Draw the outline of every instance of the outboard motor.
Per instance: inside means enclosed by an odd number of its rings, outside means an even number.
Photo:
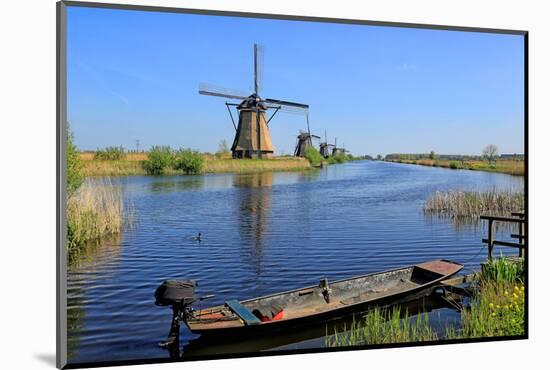
[[[193,310],[191,306],[194,302],[214,297],[214,295],[210,295],[202,296],[197,298],[195,295],[196,282],[192,280],[166,280],[155,290],[155,304],[161,306],[171,306],[173,313],[170,331],[166,341],[159,343],[160,347],[169,349],[173,357],[179,356],[179,343],[180,321],[186,321],[188,317],[193,316]]]
[[[164,348],[171,347],[179,348],[179,343],[180,320],[186,320],[187,315],[192,314],[191,304],[195,301],[195,289],[196,285],[195,281],[189,280],[166,280],[155,290],[155,304],[161,306],[171,306],[173,313],[171,326],[167,341],[159,343],[159,346]]]

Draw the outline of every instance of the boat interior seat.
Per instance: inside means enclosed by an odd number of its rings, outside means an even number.
[[[261,323],[260,319],[253,314],[249,309],[236,300],[230,300],[225,302],[225,305],[229,307],[237,316],[242,319],[247,326],[260,324]]]
[[[416,266],[414,266],[412,272],[410,280],[414,283],[420,285],[422,285],[432,281],[435,279],[439,278],[444,275]]]

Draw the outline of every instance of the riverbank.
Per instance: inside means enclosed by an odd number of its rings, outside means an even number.
[[[287,157],[276,157],[272,159],[233,159],[228,156],[203,155],[204,163],[201,173],[238,173],[242,174],[272,171],[299,171],[308,170],[313,168],[305,158]],[[142,163],[147,159],[147,153],[132,153],[126,154],[124,159],[116,160],[100,160],[94,159],[93,153],[85,152],[80,154],[82,175],[86,177],[105,176],[142,176],[147,175]],[[169,175],[182,174],[182,171],[171,169],[166,169],[164,174]]]
[[[502,173],[518,176],[524,176],[524,160],[497,160],[492,163],[480,160],[449,160],[427,159],[418,159],[414,160],[404,159],[386,159],[385,161],[389,162],[409,164],[455,169],[462,169],[482,171]]]

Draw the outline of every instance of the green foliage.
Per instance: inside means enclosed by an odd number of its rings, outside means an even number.
[[[324,159],[322,155],[313,147],[307,147],[305,151],[305,158],[309,161],[312,166],[316,166],[320,165],[323,161]]]
[[[148,153],[148,159],[143,162],[143,166],[146,172],[151,175],[159,175],[163,174],[166,170],[173,166],[174,162],[174,154],[172,149],[168,146],[153,146]]]
[[[335,333],[332,337],[327,337],[326,342],[327,347],[348,346],[372,344],[404,343],[409,342],[430,341],[437,340],[437,336],[431,329],[427,313],[421,314],[414,321],[405,310],[403,314],[397,305],[391,310],[384,309],[377,307],[364,316],[364,320],[360,321],[353,320],[351,328],[340,333]]]
[[[461,315],[462,325],[459,330],[453,329],[447,329],[446,336],[449,339],[464,338],[474,338],[500,336],[516,336],[525,334],[525,297],[523,284],[517,284],[488,281],[482,282],[478,290],[475,294],[469,308],[462,310]]]
[[[125,151],[123,147],[121,146],[117,147],[112,146],[108,147],[104,148],[106,149],[97,149],[94,155],[94,159],[97,160],[120,160],[124,158],[125,156]]]
[[[66,183],[67,190],[67,194],[69,197],[83,184],[84,178],[81,171],[82,169],[82,164],[76,147],[73,142],[73,136],[72,132],[70,132],[67,126],[67,146],[66,150],[67,158],[67,185]]]
[[[201,173],[204,165],[204,160],[202,155],[198,151],[194,151],[190,149],[180,149],[175,153],[174,160],[174,168],[178,170],[182,170],[185,174],[196,174]]]
[[[498,283],[514,283],[523,281],[525,276],[524,263],[521,261],[510,261],[501,255],[500,257],[487,262],[482,266],[481,273],[482,273],[481,277],[483,281],[490,281]]]
[[[460,167],[460,165],[458,161],[451,161],[449,165],[450,168],[453,169],[459,169]]]
[[[331,164],[336,164],[343,163],[349,160],[348,156],[345,153],[339,152],[334,155],[328,158],[328,163]]]
[[[429,159],[434,160],[436,157],[435,151],[432,150],[431,152],[430,150]]]

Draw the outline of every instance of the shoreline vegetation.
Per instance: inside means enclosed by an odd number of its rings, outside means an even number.
[[[371,344],[395,343],[405,343],[451,339],[467,339],[487,337],[514,336],[520,336],[525,334],[525,297],[524,286],[525,272],[523,262],[510,261],[501,256],[483,265],[480,275],[472,286],[473,292],[467,305],[460,302],[452,302],[460,311],[460,323],[456,326],[446,326],[442,332],[438,333],[434,331],[427,313],[422,313],[413,317],[398,306],[391,308],[376,308],[368,312],[359,319],[354,319],[350,327],[327,337],[325,341],[326,347],[341,347]]]
[[[303,158],[289,157],[278,157],[271,159],[232,159],[230,155],[218,156],[205,154],[201,154],[203,161],[201,173],[239,173],[243,174],[270,171],[297,171],[310,170],[312,167],[308,160]],[[144,166],[148,158],[147,153],[128,153],[122,159],[106,160],[102,160],[94,159],[93,153],[85,152],[79,154],[82,162],[82,174],[86,177],[113,176],[144,176],[149,174]],[[162,172],[163,175],[179,175],[183,174],[182,170],[173,168],[167,165]]]
[[[305,171],[325,165],[344,163],[348,161],[362,159],[340,152],[327,158],[322,157],[315,148],[307,148],[305,157],[282,156],[260,159],[233,159],[228,151],[219,152],[215,154],[202,153],[188,149],[174,150],[168,146],[153,146],[148,152],[127,152],[121,147],[110,147],[103,149],[99,149],[95,152],[81,152],[77,154],[81,164],[80,174],[84,177],[119,176],[172,175],[222,173],[236,173],[240,174],[257,173],[272,171]]]
[[[514,212],[523,212],[525,204],[525,194],[521,191],[514,191],[506,190],[492,189],[484,192],[476,191],[437,191],[426,200],[423,209],[424,214],[448,217],[457,220],[479,220],[479,216],[486,215],[508,217]]]
[[[524,176],[525,171],[524,166],[524,161],[520,159],[497,159],[491,162],[479,159],[454,160],[448,159],[390,159],[386,158],[385,161],[389,162],[424,166],[466,170],[483,171],[501,173],[517,176]]]

